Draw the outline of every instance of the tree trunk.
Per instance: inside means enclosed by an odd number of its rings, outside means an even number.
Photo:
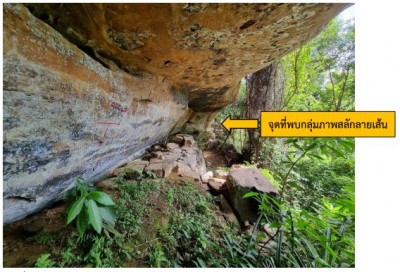
[[[277,61],[264,68],[246,77],[247,94],[245,108],[245,115],[247,119],[259,119],[261,111],[278,111],[282,103],[284,88],[284,73],[278,61]],[[260,163],[260,151],[263,143],[266,138],[260,138],[260,130],[254,130],[248,129],[249,146],[247,152],[244,153],[248,154],[244,160],[258,164]]]

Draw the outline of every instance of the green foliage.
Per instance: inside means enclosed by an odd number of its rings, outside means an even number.
[[[220,125],[230,114],[231,119],[243,119],[244,117],[246,97],[247,92],[245,82],[246,81],[242,80],[240,86],[238,98],[236,102],[232,104],[227,106],[219,111],[216,117],[215,122]],[[225,142],[232,143],[236,150],[236,151],[241,152],[244,147],[245,143],[247,140],[247,133],[242,130],[233,130],[229,133],[224,128],[220,133],[216,133],[217,139],[221,141],[221,142]]]
[[[55,264],[56,263],[48,258],[52,255],[48,253],[47,254],[43,254],[38,258],[36,262],[35,267],[40,268],[47,268],[54,267]]]
[[[104,228],[109,231],[113,229],[116,218],[113,208],[114,203],[109,195],[101,191],[97,190],[82,182],[83,178],[76,178],[76,188],[73,188],[72,191],[67,194],[68,197],[75,197],[76,200],[73,202],[68,211],[67,224],[75,221],[80,236],[82,237],[86,231],[92,227],[99,235]]]
[[[56,240],[61,238],[62,233],[54,233],[44,232],[35,237],[35,238],[36,243],[43,245],[48,244],[46,245],[51,245],[55,243]]]
[[[148,259],[149,266],[156,267],[249,267],[254,263],[256,254],[254,242],[251,246],[247,243],[249,236],[236,233],[237,225],[230,226],[219,220],[215,211],[216,207],[212,207],[216,200],[208,194],[203,194],[193,183],[188,183],[184,186],[172,186],[165,190],[165,197],[168,207],[166,216],[168,219],[168,226],[165,228],[159,228],[159,234],[156,243],[151,247]]]
[[[303,209],[288,198],[297,198],[296,194],[291,194],[293,182],[301,184],[303,180],[293,172],[303,160],[321,161],[329,161],[329,156],[336,154],[333,149],[345,154],[345,148],[351,148],[351,144],[341,144],[345,139],[332,140],[320,139],[288,139],[284,150],[288,151],[287,166],[281,167],[289,172],[276,173],[269,171],[264,171],[269,177],[279,183],[283,198],[273,198],[253,192],[247,194],[243,197],[254,197],[259,200],[260,217],[254,229],[259,229],[267,222],[271,228],[279,229],[278,234],[267,243],[265,234],[254,231],[250,234],[237,232],[238,225],[229,225],[219,219],[218,209],[214,206],[219,199],[200,191],[195,184],[188,181],[178,185],[164,180],[153,181],[148,177],[142,176],[139,182],[119,177],[113,180],[117,183],[118,200],[114,205],[117,218],[115,228],[117,232],[107,237],[98,235],[94,232],[85,232],[83,236],[72,233],[64,247],[54,256],[43,257],[42,265],[55,266],[115,267],[124,266],[132,260],[141,260],[151,267],[330,267],[354,266],[354,184],[340,190],[332,197],[321,197],[311,212]],[[90,189],[85,188],[99,207],[103,204],[111,204],[108,199]],[[76,199],[81,199],[81,190],[77,187]],[[158,211],[159,207],[166,207],[162,211]],[[102,220],[107,217],[102,212]],[[345,174],[347,170],[343,169],[341,174]],[[162,224],[163,219],[168,220]],[[326,155],[321,150],[326,150]],[[79,207],[79,203],[73,207]]]
[[[269,223],[270,228],[276,228],[276,233],[270,240],[274,242],[272,247],[268,247],[268,251],[263,252],[266,248],[266,242],[259,251],[259,261],[266,261],[277,267],[354,267],[355,263],[354,252],[355,247],[354,238],[355,230],[354,165],[349,165],[348,169],[353,171],[349,174],[344,170],[343,174],[347,174],[345,183],[341,184],[334,181],[329,182],[317,196],[311,197],[312,205],[308,206],[303,203],[308,199],[311,192],[302,190],[304,183],[310,180],[303,177],[302,168],[298,168],[300,174],[294,170],[300,165],[300,160],[311,166],[317,161],[332,161],[331,154],[340,155],[342,160],[353,157],[354,145],[354,139],[335,139],[321,138],[301,139],[291,138],[286,140],[287,147],[286,162],[288,164],[286,172],[277,172],[276,176],[280,184],[280,194],[278,198],[273,198],[268,195],[251,192],[242,197],[253,197],[259,202],[260,220],[261,224]],[[319,178],[318,174],[305,172],[311,178]],[[337,185],[336,192],[330,192],[332,185]],[[325,175],[329,170],[319,171],[319,175]],[[335,158],[336,163],[344,163]]]
[[[320,161],[316,159],[305,159],[297,164],[294,170],[301,175],[300,180],[297,184],[286,193],[293,199],[293,204],[303,209],[310,211],[316,210],[314,203],[318,203],[322,197],[334,198],[338,198],[343,188],[353,184],[355,176],[354,165],[354,156],[350,156],[346,158],[338,157],[329,158],[325,161]]]
[[[261,169],[261,171],[271,182],[275,187],[279,187],[279,183],[276,181],[271,172],[267,169]]]
[[[354,138],[290,138],[282,142],[280,148],[273,153],[272,159],[274,163],[269,171],[275,175],[275,182],[281,183],[287,167],[292,165],[295,160],[303,154],[302,159],[295,163],[287,178],[286,185],[286,196],[293,206],[315,212],[314,204],[320,202],[321,198],[325,197],[334,198],[338,197],[343,187],[349,185],[354,184],[355,173],[354,168]],[[275,187],[281,187],[281,184]]]
[[[139,175],[134,171],[126,169],[120,176],[114,179],[114,182],[119,185],[116,189],[119,195],[118,199],[113,206],[113,213],[110,213],[107,205],[111,203],[110,199],[92,188],[85,185],[86,195],[91,196],[91,200],[96,203],[101,217],[105,236],[100,236],[95,232],[90,232],[86,231],[83,235],[73,232],[68,239],[66,244],[55,258],[53,259],[57,261],[55,265],[61,267],[70,266],[74,267],[78,266],[93,267],[117,267],[124,266],[124,263],[137,256],[138,252],[137,247],[141,241],[143,233],[141,229],[143,223],[141,219],[152,210],[149,200],[149,194],[153,192],[159,192],[164,181],[150,182],[154,176],[152,172]],[[68,195],[80,198],[81,193],[79,188],[75,188],[75,192],[69,192]],[[137,181],[128,180],[125,178],[131,178],[133,173],[137,177]],[[115,224],[112,228],[110,224],[111,221]],[[94,217],[93,220],[99,220]]]
[[[144,177],[150,179],[155,179],[157,178],[157,174],[151,171],[145,171]]]
[[[317,38],[284,57],[281,61],[283,67],[286,72],[286,86],[285,101],[282,110],[297,111],[354,111],[355,91],[355,71],[354,52],[355,30],[353,21],[343,21],[339,18],[335,18]]]
[[[355,243],[354,242],[355,223],[354,202],[354,186],[344,187],[339,199],[333,199],[323,198],[320,204],[318,216],[305,210],[298,210],[290,206],[288,202],[284,201],[275,201],[279,208],[278,211],[270,208],[271,199],[264,195],[256,195],[264,219],[277,228],[276,242],[273,247],[269,248],[271,254],[262,255],[260,260],[272,258],[275,266],[280,267],[354,267],[355,263],[354,254]],[[280,239],[280,237],[286,237],[286,239]]]
[[[167,263],[168,261],[162,247],[159,243],[155,243],[155,244],[152,248],[149,255],[149,260],[152,267],[162,267],[164,263]]]

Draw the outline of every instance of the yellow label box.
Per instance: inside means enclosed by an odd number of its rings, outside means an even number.
[[[395,111],[363,112],[357,112],[261,112],[261,136],[264,137],[395,137]]]

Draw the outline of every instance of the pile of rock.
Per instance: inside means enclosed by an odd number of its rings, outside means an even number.
[[[149,150],[147,150],[142,159],[133,161],[110,172],[111,176],[118,176],[127,168],[141,172],[146,171],[151,171],[159,177],[167,177],[174,173],[179,176],[189,177],[198,182],[202,181],[200,176],[205,173],[205,165],[202,152],[198,147],[192,135],[184,134],[177,134],[171,138],[170,142],[164,145],[160,144],[153,145]]]
[[[214,178],[214,174],[211,170],[207,172],[201,176],[202,182],[204,184],[208,185],[208,187],[211,193],[215,195],[218,195],[222,193],[224,189],[226,189],[225,183],[226,183],[228,172],[221,170],[216,170],[215,172],[215,176]]]
[[[277,195],[278,191],[273,186],[270,180],[265,177],[259,169],[252,167],[246,167],[242,165],[233,165],[229,172],[221,170],[210,171],[206,172],[205,164],[202,152],[192,136],[187,134],[175,134],[167,144],[157,144],[152,146],[144,155],[142,159],[133,161],[121,167],[114,170],[110,173],[112,177],[119,176],[127,168],[141,172],[147,171],[151,171],[161,178],[166,178],[173,174],[179,177],[188,177],[195,181],[200,183],[204,189],[208,190],[214,195],[220,195],[220,200],[221,208],[224,214],[225,219],[232,222],[240,222],[244,223],[253,222],[257,219],[258,203],[252,198],[242,199],[245,194],[252,191],[273,195]],[[98,184],[98,186],[105,186],[112,187],[109,183],[113,179],[109,179]]]

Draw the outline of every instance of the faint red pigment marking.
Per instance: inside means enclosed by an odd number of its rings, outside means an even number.
[[[119,104],[115,102],[111,102],[110,106],[112,107],[110,108],[116,109],[122,112],[126,112],[128,109],[128,107],[124,107],[124,108]]]
[[[107,125],[106,129],[103,135],[102,140],[101,138],[98,142],[99,146],[103,144],[105,140],[108,130],[109,126],[111,125],[115,125],[119,126],[121,124],[118,122],[104,122],[98,121],[94,123],[96,124],[103,125]]]

